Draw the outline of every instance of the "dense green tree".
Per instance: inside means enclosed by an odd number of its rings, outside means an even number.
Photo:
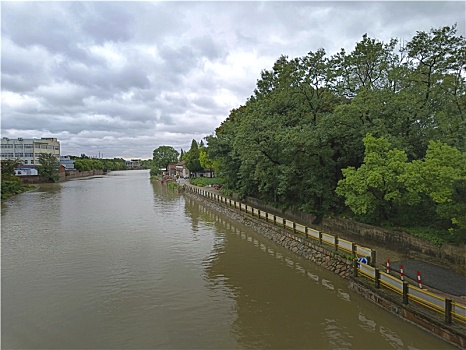
[[[327,213],[343,213],[349,206],[357,218],[367,222],[405,225],[422,224],[453,228],[463,227],[466,185],[462,175],[452,175],[449,166],[434,166],[431,158],[435,148],[441,148],[445,159],[448,153],[465,152],[466,122],[464,112],[466,108],[466,43],[464,37],[456,34],[456,25],[418,33],[409,41],[397,47],[396,39],[385,43],[364,35],[351,52],[342,51],[328,58],[323,48],[294,59],[281,55],[270,69],[262,71],[253,94],[244,105],[232,110],[227,119],[206,139],[208,144],[205,150],[228,190],[233,190],[241,196],[253,196],[273,203],[282,208],[292,207],[314,213],[318,224]],[[438,177],[428,180],[427,169]],[[427,176],[423,183],[415,174]],[[439,142],[442,146],[431,146],[431,142]],[[450,152],[446,145],[457,150]],[[440,200],[440,193],[448,199]],[[442,184],[449,184],[435,191]],[[196,154],[191,160],[199,158]]]
[[[224,187],[231,190],[236,190],[239,179],[238,169],[240,168],[241,162],[240,158],[233,145],[236,137],[236,125],[245,107],[243,106],[232,110],[229,116],[215,131],[215,135],[210,135],[206,137],[206,140],[208,145],[207,150],[209,158],[213,159],[214,168],[218,177],[222,178]]]
[[[190,150],[185,154],[185,166],[191,173],[200,172],[204,169],[201,164],[200,161],[200,153],[199,146],[196,140],[193,139],[192,141]]]
[[[7,199],[12,195],[17,194],[29,189],[30,188],[22,184],[19,178],[15,176],[15,172],[14,168],[18,167],[23,163],[18,159],[2,159],[1,162],[1,199]]]
[[[150,173],[154,175],[159,174],[159,169],[168,169],[169,164],[177,163],[179,158],[179,152],[174,149],[173,147],[169,146],[160,146],[153,151],[153,165],[154,167]]]
[[[19,167],[22,163],[20,159],[2,159],[1,162],[1,172],[2,178],[7,178],[13,176],[15,176],[15,168]]]
[[[55,182],[59,180],[58,169],[60,163],[56,156],[52,154],[44,153],[39,156],[39,164],[37,168],[39,175],[43,181],[50,182]]]
[[[402,204],[410,203],[414,204],[418,202],[418,198],[417,193],[407,191],[401,177],[407,172],[407,156],[405,152],[397,149],[391,149],[389,141],[383,137],[377,139],[370,134],[364,138],[365,152],[364,163],[359,168],[349,167],[342,170],[344,179],[340,180],[336,189],[336,193],[345,197],[345,203],[354,213],[359,215],[364,214],[371,218],[371,222],[379,224],[385,222],[392,216],[398,213],[396,210]]]
[[[206,147],[200,147],[199,150],[199,157],[200,165],[201,165],[203,169],[209,169],[209,170],[211,173],[211,178],[212,176],[212,172],[214,167],[214,163],[212,159],[209,158],[208,153],[206,149]]]
[[[401,180],[403,181],[409,191],[416,194],[421,193],[427,195],[436,205],[437,213],[442,217],[447,219],[466,234],[466,152],[461,152],[457,149],[437,141],[430,141],[424,160],[416,160],[411,163]]]

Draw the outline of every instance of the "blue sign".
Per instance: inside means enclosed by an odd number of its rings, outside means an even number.
[[[368,264],[368,259],[365,257],[360,257],[362,258],[358,258],[358,261],[359,263]]]

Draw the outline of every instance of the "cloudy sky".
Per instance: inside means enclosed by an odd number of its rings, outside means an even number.
[[[344,48],[351,51],[364,33],[383,42],[393,38],[411,39],[415,33],[458,23],[458,34],[465,35],[465,2],[420,2],[352,2],[310,1],[288,2],[265,1],[215,2],[170,1],[154,2],[13,2],[1,1],[1,136],[12,138],[57,137],[61,143],[61,154],[132,158],[151,159],[153,150],[163,144],[188,151],[193,138],[199,141],[211,133],[228,117],[230,110],[244,104],[252,94],[261,70],[270,68],[282,54],[294,59],[323,47],[329,56]]]

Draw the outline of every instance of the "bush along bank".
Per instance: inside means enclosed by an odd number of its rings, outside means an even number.
[[[195,192],[185,191],[185,195],[200,202],[204,205],[229,217],[234,220],[252,228],[256,232],[295,253],[337,274],[341,277],[349,280],[349,288],[399,317],[415,324],[451,344],[466,349],[466,336],[465,327],[459,324],[447,324],[440,319],[439,315],[429,311],[415,304],[406,304],[383,289],[371,286],[362,277],[356,277],[355,268],[355,256],[343,254],[321,245],[313,240],[309,240],[282,227],[273,224],[264,220],[231,207],[226,203],[219,202]]]

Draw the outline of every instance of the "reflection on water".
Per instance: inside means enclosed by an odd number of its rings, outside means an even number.
[[[2,205],[2,348],[83,348],[222,349],[245,348],[275,349],[280,348],[333,349],[337,348],[388,349],[406,349],[450,348],[447,344],[389,314],[349,291],[343,279],[295,255],[252,231],[248,228],[155,181],[150,181],[148,171],[111,172],[106,176],[43,186],[38,190],[15,197]]]
[[[348,290],[344,281],[328,271],[298,257],[281,247],[231,220],[204,206],[197,204],[202,216],[205,220],[215,220],[219,234],[226,229],[229,234],[222,236],[222,243],[215,246],[216,253],[210,256],[206,270],[208,281],[215,281],[214,286],[223,285],[235,296],[237,317],[233,329],[242,348],[380,348],[410,349],[433,348],[440,345],[434,337],[435,344],[423,343],[422,337],[429,336],[416,328],[412,334],[404,328],[412,326],[380,309]],[[372,319],[379,319],[380,332],[375,333],[366,326],[368,322],[376,323]],[[187,199],[193,209],[197,200]]]

